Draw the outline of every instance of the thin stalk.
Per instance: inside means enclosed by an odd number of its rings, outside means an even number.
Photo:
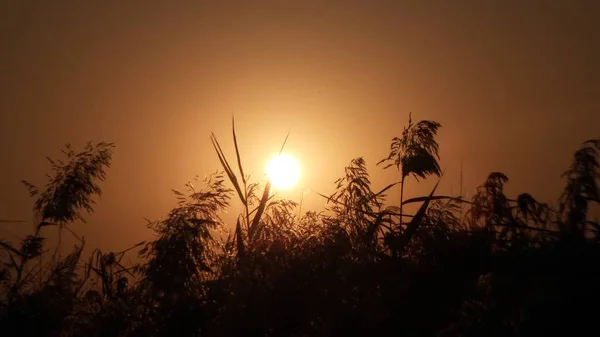
[[[248,197],[247,180],[242,166],[240,153],[237,141],[237,138],[235,130],[235,122],[232,116],[232,129],[234,144],[238,166],[240,172],[243,185],[243,191],[245,200],[244,205],[246,216],[246,225],[249,229],[250,219],[248,201]]]
[[[303,202],[303,200],[305,192],[304,191],[301,195],[301,197],[299,205],[298,217],[300,218],[301,217],[301,213]]]
[[[404,184],[405,176],[402,176],[400,189],[401,187],[400,196],[400,205],[399,209],[400,217],[400,225],[402,225],[403,221],[403,198]]]

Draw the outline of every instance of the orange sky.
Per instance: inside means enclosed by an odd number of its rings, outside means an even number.
[[[510,177],[509,194],[527,191],[544,200],[556,200],[562,187],[560,177],[581,141],[600,136],[600,31],[600,1],[485,1],[339,1],[145,1],[127,5],[90,1],[40,1],[35,5],[9,0],[0,3],[0,118],[0,219],[30,219],[31,200],[19,179],[44,184],[44,173],[50,171],[44,156],[56,157],[67,141],[80,149],[86,141],[111,141],[117,144],[113,165],[103,186],[104,194],[88,224],[75,226],[91,246],[118,249],[148,237],[143,218],[158,219],[176,202],[169,189],[179,188],[196,174],[204,175],[220,168],[208,137],[213,130],[231,157],[230,119],[235,114],[243,159],[254,178],[261,178],[266,159],[278,150],[288,130],[292,130],[286,149],[297,157],[304,169],[297,189],[284,195],[299,200],[300,193],[312,188],[328,195],[345,167],[353,157],[364,156],[370,165],[376,190],[395,179],[393,170],[383,172],[373,165],[386,155],[390,139],[400,133],[411,110],[415,119],[433,119],[443,124],[439,137],[442,166],[447,172],[441,184],[441,192],[458,192],[460,164],[463,160],[465,188],[472,191],[492,171],[503,171]],[[410,181],[405,195],[427,194],[432,181],[420,186]],[[309,193],[305,199],[306,208],[318,208],[324,201]],[[8,238],[19,229],[3,224],[0,237]]]

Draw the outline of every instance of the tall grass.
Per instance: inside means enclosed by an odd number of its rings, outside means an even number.
[[[105,252],[97,248],[88,259],[82,258],[84,239],[64,258],[49,251],[42,232],[49,227],[75,232],[73,224],[92,210],[113,151],[112,143],[90,144],[78,155],[68,146],[65,152],[67,161],[51,160],[53,175],[44,189],[25,183],[36,200],[33,209],[37,216],[31,233],[18,246],[0,239],[0,333],[4,336],[275,336],[398,335],[533,335],[543,330],[574,334],[577,328],[589,328],[599,310],[589,305],[600,300],[596,285],[600,281],[597,264],[600,253],[597,223],[588,219],[591,203],[599,203],[599,139],[586,142],[575,154],[571,168],[565,173],[566,187],[556,209],[524,192],[513,198],[504,194],[509,178],[501,172],[492,172],[469,201],[460,196],[436,195],[441,175],[436,137],[439,124],[430,120],[413,124],[409,116],[409,125],[392,143],[390,156],[379,163],[390,163],[401,172],[401,181],[379,189],[372,186],[364,157],[353,159],[334,183],[335,191],[331,196],[319,195],[328,201],[324,211],[300,213],[297,202],[275,198],[269,182],[251,182],[244,168],[233,121],[232,132],[235,155],[233,166],[213,133],[210,138],[223,170],[185,185],[186,191],[172,191],[179,202],[162,220],[147,222],[157,237],[119,252]],[[403,189],[405,177],[424,179],[434,175],[439,179],[428,195],[405,198]],[[232,235],[222,241],[215,233],[228,233],[220,216],[236,194],[243,206]],[[395,185],[400,185],[401,201],[399,205],[386,205],[386,195]],[[128,251],[138,252],[139,260],[132,266],[123,261]],[[403,205],[419,204],[415,214],[404,214]],[[42,265],[38,257],[52,253],[54,258]],[[570,313],[555,314],[567,306]]]

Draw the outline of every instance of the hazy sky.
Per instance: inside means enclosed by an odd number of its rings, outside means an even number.
[[[197,174],[202,176],[220,168],[208,137],[213,130],[232,156],[231,117],[235,115],[243,159],[254,178],[261,179],[265,162],[279,147],[291,127],[287,150],[302,162],[303,176],[297,188],[285,195],[298,201],[302,192],[312,189],[329,194],[346,164],[354,157],[364,156],[370,167],[376,189],[396,179],[395,171],[382,171],[373,165],[387,154],[390,138],[400,134],[411,110],[415,119],[433,119],[443,124],[439,137],[442,165],[447,170],[441,185],[443,192],[458,192],[460,164],[463,160],[465,190],[473,190],[492,171],[501,171],[509,175],[508,193],[528,192],[545,201],[556,200],[562,188],[560,175],[568,166],[573,152],[586,139],[600,136],[600,1],[264,1],[95,1],[1,1],[0,7],[0,219],[31,219],[31,201],[18,180],[25,179],[42,185],[49,168],[44,156],[57,157],[66,142],[79,149],[88,141],[111,141],[117,144],[113,165],[103,186],[104,195],[87,224],[74,227],[87,238],[88,245],[117,249],[149,237],[142,218],[159,219],[176,202],[169,189],[178,188]],[[412,196],[429,192],[431,181],[421,187],[409,182],[405,195]],[[308,207],[318,208],[324,202],[309,192],[304,199]],[[3,224],[0,236],[8,239],[20,229]]]

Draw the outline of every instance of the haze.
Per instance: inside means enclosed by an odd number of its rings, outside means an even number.
[[[430,119],[442,123],[439,137],[441,162],[445,172],[439,191],[458,193],[461,162],[466,192],[471,191],[492,171],[502,171],[510,177],[507,194],[528,191],[540,200],[556,200],[563,185],[559,175],[568,167],[573,153],[582,141],[599,136],[600,114],[600,30],[600,1],[432,1],[252,1],[180,1],[175,4],[160,0],[126,4],[106,1],[36,2],[5,1],[0,6],[0,171],[0,219],[31,219],[31,201],[20,179],[42,184],[49,169],[44,156],[57,157],[66,142],[79,149],[89,140],[116,142],[117,148],[107,181],[102,184],[104,196],[86,225],[74,228],[86,237],[88,246],[119,250],[149,237],[143,218],[159,219],[176,203],[170,189],[179,189],[197,174],[202,176],[221,168],[208,138],[212,130],[232,156],[231,119],[235,115],[241,154],[254,179],[262,179],[266,160],[278,151],[288,131],[292,130],[286,148],[303,166],[301,181],[284,196],[297,200],[309,189],[328,194],[352,157],[365,156],[376,187],[398,180],[396,172],[375,167],[375,163],[387,155],[390,139],[400,133],[411,111],[415,120]],[[410,181],[405,192],[409,197],[427,193],[432,182],[418,186]],[[308,192],[304,201],[307,208],[319,208],[325,201]],[[4,226],[0,235],[20,234],[18,226]],[[389,202],[399,199],[393,191]]]

